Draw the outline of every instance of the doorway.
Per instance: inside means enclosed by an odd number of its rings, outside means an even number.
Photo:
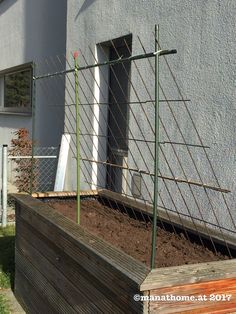
[[[126,62],[124,63],[120,63],[110,66],[109,71],[109,76],[108,119],[108,128],[107,132],[108,136],[107,145],[107,158],[109,164],[107,168],[107,188],[118,193],[126,193],[127,179],[127,169],[122,169],[127,167],[128,147],[129,112],[130,84],[130,80],[131,62]],[[121,57],[124,58],[131,56],[132,46],[132,37],[130,35],[112,41],[113,44],[109,47],[109,60],[115,60]],[[115,165],[119,166],[121,167],[116,167]]]

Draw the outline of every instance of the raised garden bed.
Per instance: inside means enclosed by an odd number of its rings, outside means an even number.
[[[144,263],[149,268],[151,257],[151,243],[152,225],[150,220],[143,218],[139,220],[136,218],[132,217],[132,211],[125,211],[122,207],[116,210],[112,208],[112,204],[100,198],[81,198],[81,227],[102,239],[136,259]],[[185,264],[189,264],[229,259],[228,257],[220,253],[216,254],[200,245],[189,241],[183,232],[178,234],[160,226],[157,231],[157,252],[155,266],[160,267],[177,266]],[[77,204],[75,199],[67,200],[69,199],[47,199],[47,204],[71,220],[76,221],[76,208]]]
[[[200,252],[197,257],[196,253],[202,249],[197,245],[185,244],[186,240],[182,235],[177,236],[162,230],[159,246],[166,241],[166,245],[161,248],[164,254],[159,266],[179,265],[181,261],[186,264],[201,261],[210,261],[196,264],[158,268],[150,271],[148,267],[149,260],[148,251],[143,253],[144,259],[138,251],[127,251],[135,246],[128,240],[133,238],[137,241],[143,241],[141,246],[148,241],[146,249],[151,246],[148,233],[150,228],[148,224],[138,225],[134,222],[134,232],[130,221],[123,231],[120,224],[112,224],[109,209],[93,200],[85,201],[82,210],[82,221],[81,227],[57,211],[62,211],[65,207],[61,201],[55,206],[58,210],[52,209],[49,205],[27,195],[16,195],[16,269],[15,292],[18,299],[28,313],[89,313],[93,312],[100,313],[233,313],[236,309],[236,261],[227,259],[224,254],[214,255],[211,251]],[[92,216],[96,215],[96,221],[100,220],[98,212],[103,215],[107,215],[107,228],[104,232],[104,225],[99,228],[92,223]],[[206,296],[202,301],[188,299],[180,301],[179,297],[198,297],[199,295]],[[124,215],[115,211],[113,218],[123,223]],[[141,301],[134,301],[134,295],[147,296]],[[162,299],[154,302],[146,299],[151,295]],[[121,240],[123,233],[129,243],[127,247]],[[74,213],[74,204],[70,201],[71,210],[72,220]],[[111,239],[112,230],[120,233]],[[165,254],[169,255],[172,265],[168,262]],[[172,254],[168,250],[172,247],[176,249]],[[143,235],[137,240],[138,230]],[[190,257],[186,257],[186,250],[190,252]],[[89,207],[89,212],[84,210]],[[209,262],[215,259],[219,261]]]

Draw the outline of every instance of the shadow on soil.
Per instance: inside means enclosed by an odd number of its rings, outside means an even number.
[[[0,236],[0,271],[2,271],[2,274],[0,274],[0,282],[4,289],[5,288],[9,288],[7,287],[14,289],[14,266],[15,264],[14,257],[15,237],[16,236]]]

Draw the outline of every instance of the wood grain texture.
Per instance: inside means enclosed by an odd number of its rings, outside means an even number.
[[[20,247],[21,253],[34,264],[37,268],[58,291],[62,289],[61,294],[64,295],[70,304],[76,304],[78,299],[85,304],[90,311],[98,311],[104,308],[109,312],[124,313],[119,307],[120,303],[118,299],[118,305],[116,296],[113,292],[87,272],[75,262],[41,235],[29,225],[21,220],[19,229],[20,237],[16,244],[16,248]],[[65,286],[67,290],[63,290]],[[57,281],[59,278],[60,282]]]
[[[230,278],[236,278],[236,258],[231,260],[219,261],[203,263],[188,265],[160,268],[152,270],[141,285],[140,289],[141,291],[155,289],[163,287],[170,287],[174,286],[194,283],[207,282],[215,280],[225,279]]]
[[[229,279],[199,283],[195,284],[189,284],[151,290],[149,292],[151,296],[169,296],[169,298],[174,296],[195,297],[197,300],[175,301],[146,301],[148,304],[149,313],[159,313],[163,314],[176,313],[206,313],[210,314],[217,313],[236,313],[236,278],[232,278],[234,279]],[[223,301],[222,299],[218,301],[214,300],[216,296],[222,296],[222,295],[227,297],[227,300]],[[199,300],[197,299],[202,298]]]
[[[44,203],[27,195],[17,195],[16,218],[16,294],[20,302],[29,313],[45,313],[47,307],[49,313],[159,313],[236,313],[236,269],[235,260],[222,261],[157,269],[151,271],[144,265],[106,242],[87,232],[75,223],[69,220]],[[216,294],[232,294],[231,300],[222,302],[209,300],[200,302],[186,301],[136,302],[132,299],[134,294],[147,295],[159,295],[192,296]],[[32,289],[32,300],[28,295]]]
[[[18,195],[17,214],[23,219],[30,224],[37,230],[44,235],[73,258],[79,258],[81,254],[79,248],[85,257],[89,254],[100,259],[100,264],[106,264],[108,270],[111,269],[117,270],[122,275],[123,273],[125,278],[136,284],[142,282],[149,271],[147,267],[142,263],[138,261],[101,239],[93,235],[85,230],[77,224],[62,215],[49,206],[36,199],[34,199],[28,195]]]
[[[49,198],[66,197],[75,197],[77,196],[77,192],[75,191],[59,191],[61,192],[55,191],[50,191],[46,192],[35,192],[31,194],[32,197],[37,198]],[[80,195],[83,196],[96,196],[98,195],[98,191],[96,190],[83,190],[85,191],[80,191]]]
[[[26,284],[29,283],[33,286],[34,291],[35,291],[40,295],[49,303],[52,309],[53,307],[54,313],[66,313],[68,312],[72,314],[77,313],[73,308],[55,288],[50,283],[37,269],[29,260],[25,258],[23,254],[16,249],[15,256],[16,270],[23,274],[26,279],[27,277]],[[21,292],[21,288],[26,283],[23,281],[15,288],[19,295]],[[40,311],[42,306],[40,301],[35,300],[35,307]],[[29,308],[27,312],[30,313],[34,313],[33,309]],[[27,299],[24,298],[24,302],[28,304]]]
[[[54,310],[59,303],[58,314],[67,307],[71,310],[63,313],[143,313],[143,303],[133,301],[133,295],[139,292],[139,287],[149,271],[144,265],[96,237],[85,231],[79,226],[66,218],[47,205],[38,200],[26,195],[17,195],[16,218],[17,229],[16,242],[16,268],[29,282],[33,285],[35,293],[43,296]],[[18,294],[21,298],[25,295],[21,290],[21,286],[17,285]],[[24,302],[29,303],[25,297]],[[27,313],[35,313],[33,311]]]
[[[38,290],[39,289],[36,290],[34,286],[23,273],[20,272],[18,268],[16,268],[15,277],[15,286],[14,293],[17,299],[27,313],[32,313],[32,312],[36,314],[49,313],[54,313],[56,314],[56,311],[46,299]],[[18,313],[13,313],[16,314]]]

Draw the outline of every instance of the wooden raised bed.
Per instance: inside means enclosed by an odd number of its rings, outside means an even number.
[[[81,227],[66,218],[39,200],[27,195],[14,195],[16,202],[16,256],[15,295],[27,313],[157,313],[236,313],[236,260],[230,260],[175,267],[161,268],[150,271],[146,266],[102,240],[86,231]],[[198,298],[201,294],[206,300],[198,301],[190,300],[180,301],[181,296]],[[142,301],[134,301],[134,295],[145,296]],[[210,301],[210,297],[215,298],[222,300]],[[152,301],[155,296],[158,301]],[[151,296],[151,302],[147,298]]]

